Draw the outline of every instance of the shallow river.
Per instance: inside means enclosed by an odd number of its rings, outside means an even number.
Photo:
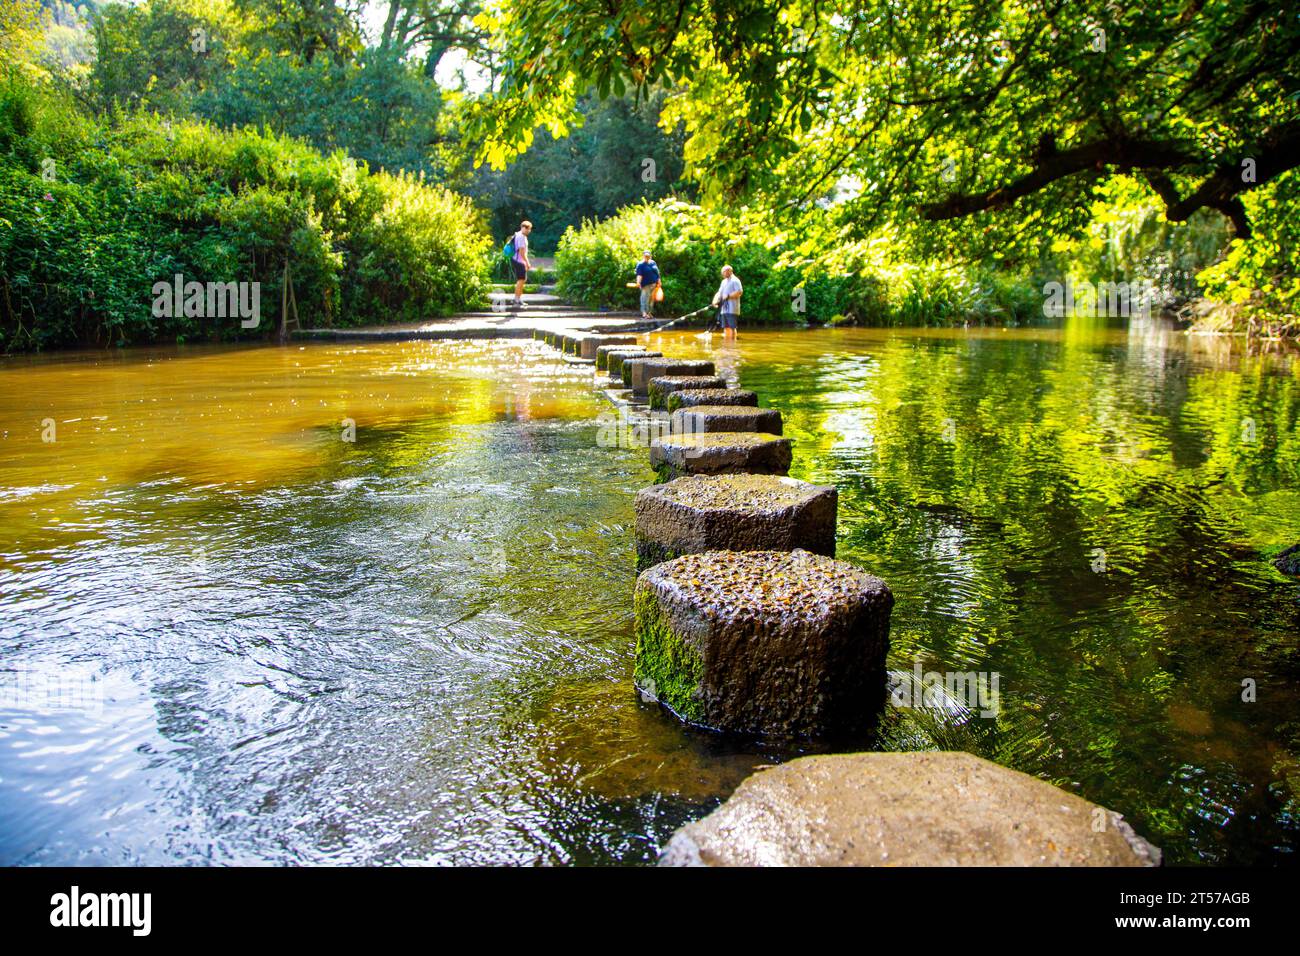
[[[532,341],[163,350],[0,359],[0,863],[601,863],[650,861],[675,827],[708,811],[752,770],[797,752],[690,733],[636,698],[631,685],[632,494],[652,479],[644,450],[599,447],[606,406],[591,390],[591,374]],[[1080,321],[1060,330],[857,330],[744,334],[736,348],[685,331],[654,338],[676,354],[707,355],[782,412],[796,451],[792,475],[840,486],[839,556],[880,574],[896,592],[891,669],[998,675],[996,715],[890,706],[875,746],[964,748],[1041,776],[1123,813],[1174,862],[1236,863],[1288,861],[1300,845],[1300,588],[1260,558],[1300,539],[1300,362],[1146,328],[1123,330]]]

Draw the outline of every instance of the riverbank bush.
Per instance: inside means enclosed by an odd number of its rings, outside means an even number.
[[[1198,276],[1209,301],[1195,315],[1196,326],[1207,331],[1242,331],[1273,336],[1300,336],[1300,219],[1290,212],[1300,205],[1300,174],[1293,170],[1242,198],[1253,224],[1253,235],[1247,239],[1233,241],[1222,261],[1202,271]]]
[[[219,340],[266,334],[278,326],[285,265],[303,325],[344,326],[421,319],[484,304],[491,240],[470,201],[412,176],[373,173],[340,151],[327,156],[295,139],[247,130],[223,131],[204,123],[166,120],[153,115],[113,113],[90,119],[62,96],[13,74],[0,80],[0,340],[5,350],[168,341]],[[245,333],[237,320],[197,316],[155,317],[152,286],[179,273],[188,281],[261,283],[261,326]]]
[[[896,245],[889,236],[847,244],[816,258],[791,258],[729,219],[678,200],[630,205],[611,218],[566,231],[555,254],[559,294],[590,307],[634,307],[636,292],[625,287],[642,252],[651,250],[664,275],[665,315],[681,315],[707,305],[717,288],[722,264],[730,263],[745,285],[742,314],[748,322],[769,323],[812,321],[839,324],[849,321],[872,325],[941,325],[956,322],[1023,322],[1042,315],[1041,283],[977,268],[938,263],[902,262],[892,254]]]

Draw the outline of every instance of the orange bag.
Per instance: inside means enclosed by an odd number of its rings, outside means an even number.
[[[653,296],[654,302],[659,303],[664,300],[664,294],[661,284],[657,283]]]

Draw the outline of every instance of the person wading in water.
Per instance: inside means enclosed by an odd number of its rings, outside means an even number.
[[[719,323],[724,333],[724,339],[734,339],[737,334],[737,325],[740,308],[740,300],[743,290],[741,282],[734,274],[733,268],[729,264],[723,266],[721,272],[722,280],[718,290],[713,299],[713,305],[719,308]]]

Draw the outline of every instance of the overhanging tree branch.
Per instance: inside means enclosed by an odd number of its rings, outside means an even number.
[[[1037,151],[1035,168],[1010,184],[977,193],[952,195],[941,201],[921,207],[923,218],[938,221],[960,218],[982,211],[1000,209],[1061,179],[1086,171],[1108,168],[1123,171],[1141,171],[1166,206],[1166,219],[1182,223],[1200,208],[1213,208],[1229,218],[1238,237],[1250,236],[1250,224],[1239,195],[1300,164],[1300,121],[1292,121],[1265,131],[1253,149],[1243,151],[1242,156],[1221,164],[1187,196],[1182,198],[1169,173],[1202,165],[1196,156],[1178,143],[1116,136],[1057,152],[1046,138]],[[1243,159],[1254,161],[1254,177],[1243,176]]]

